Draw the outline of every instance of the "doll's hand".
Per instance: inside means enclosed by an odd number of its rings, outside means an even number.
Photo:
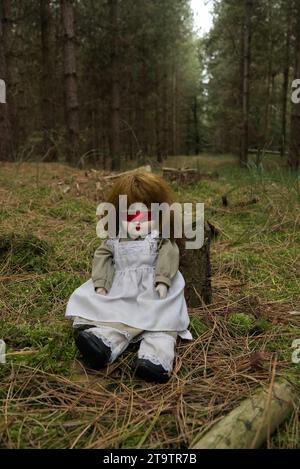
[[[105,288],[97,288],[96,290],[96,294],[97,293],[101,295],[107,295],[107,292]]]
[[[160,298],[161,299],[162,299],[166,298],[168,290],[168,287],[164,284],[160,283],[156,286],[155,290],[157,291]]]

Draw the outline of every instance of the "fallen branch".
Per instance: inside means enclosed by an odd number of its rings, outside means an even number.
[[[131,174],[138,172],[152,172],[152,169],[150,165],[146,165],[146,166],[139,167],[133,170],[131,170],[123,172],[110,175],[104,177],[105,180],[113,180],[126,175]]]
[[[286,420],[293,410],[296,399],[296,393],[294,388],[287,382],[275,383],[271,393],[265,390],[260,391],[250,398],[243,401],[240,405],[212,427],[204,436],[201,435],[195,438],[190,447],[192,449],[251,449],[260,448],[266,439]]]
[[[209,172],[204,173],[199,171],[195,168],[183,168],[179,169],[177,168],[163,167],[162,170],[163,177],[164,177],[174,182],[177,182],[181,184],[188,184],[192,183],[197,182],[203,179],[214,179],[218,177],[218,174]]]
[[[281,154],[280,151],[276,150],[269,149],[268,151],[267,149],[265,150],[262,149],[260,150],[264,152],[262,153],[269,154],[274,154],[279,155]],[[248,153],[258,153],[259,149],[250,149],[249,148]]]

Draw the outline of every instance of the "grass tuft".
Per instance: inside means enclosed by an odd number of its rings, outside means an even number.
[[[49,243],[41,239],[30,233],[24,235],[15,233],[8,233],[0,236],[0,262],[4,265],[5,272],[16,272],[20,270],[24,270],[28,272],[47,272],[49,265],[50,256],[53,252],[53,250]]]

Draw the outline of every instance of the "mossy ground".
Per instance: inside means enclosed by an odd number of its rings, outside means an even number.
[[[191,311],[191,329],[196,339],[194,343],[179,345],[174,377],[165,387],[147,385],[132,376],[133,354],[128,352],[115,364],[100,374],[87,374],[78,361],[70,326],[64,319],[66,301],[73,290],[89,277],[93,252],[98,243],[95,233],[96,205],[105,198],[106,186],[99,175],[91,175],[63,165],[26,163],[22,164],[1,164],[0,169],[0,261],[0,336],[7,344],[7,363],[0,365],[0,396],[3,414],[0,418],[0,447],[19,448],[109,447],[114,448],[155,447],[172,448],[187,447],[200,426],[204,428],[221,414],[226,412],[260,384],[269,383],[274,365],[280,374],[299,382],[299,366],[291,363],[292,341],[300,337],[300,317],[289,312],[300,311],[299,285],[300,245],[300,198],[299,179],[286,171],[275,157],[270,157],[262,169],[240,170],[232,156],[205,156],[170,160],[167,165],[194,165],[205,171],[218,171],[219,177],[185,186],[174,186],[180,201],[204,202],[206,217],[221,232],[212,247],[214,302],[207,308]],[[300,446],[299,418],[296,411],[291,418],[268,442],[268,448],[288,448]],[[227,208],[221,204],[224,194],[229,202]],[[237,387],[235,393],[230,389],[233,381]],[[225,391],[217,388],[221,379]]]

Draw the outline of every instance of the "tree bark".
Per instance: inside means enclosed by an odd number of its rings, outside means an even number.
[[[291,34],[291,12],[290,1],[287,6],[287,27],[286,34],[285,57],[285,63],[283,73],[282,96],[282,105],[281,128],[282,133],[281,140],[280,153],[282,158],[284,158],[286,151],[287,129],[287,107],[289,86],[290,66],[290,56]]]
[[[199,125],[198,107],[198,103],[197,96],[194,97],[193,108],[194,130],[195,148],[195,154],[198,155],[199,155],[200,151],[200,144]]]
[[[300,103],[293,103],[292,106],[291,123],[290,142],[288,160],[288,165],[292,171],[296,171],[299,169],[300,153]],[[296,19],[297,17],[296,31],[295,54],[295,72],[294,76],[296,80],[300,78],[300,0],[297,0]]]
[[[249,114],[250,102],[249,98],[250,86],[250,77],[251,45],[251,18],[253,6],[253,0],[244,0],[244,31],[242,44],[243,66],[243,88],[242,111],[242,123],[243,121],[240,155],[240,166],[246,166],[248,162],[249,134]]]
[[[270,0],[268,0],[268,18],[269,28],[267,41],[268,47],[267,53],[268,61],[267,81],[266,86],[266,94],[264,116],[263,125],[263,129],[261,147],[262,152],[257,158],[257,165],[260,163],[261,159],[264,155],[267,145],[268,141],[270,116],[272,101],[272,92],[274,79],[273,78],[273,60],[274,46],[272,34],[272,8]]]
[[[40,0],[40,11],[41,33],[41,63],[42,67],[41,82],[41,104],[42,108],[41,110],[42,120],[43,142],[43,151],[46,155],[51,145],[51,134],[54,124],[53,101],[53,73],[51,47],[51,15],[50,0]],[[47,157],[48,162],[54,155],[54,153]]]
[[[167,71],[165,71],[163,79],[163,90],[162,94],[163,104],[163,158],[167,157],[169,153],[169,133],[168,135],[169,130],[168,101],[168,75]]]
[[[162,141],[161,122],[162,121],[161,116],[162,112],[161,111],[161,83],[159,71],[157,69],[156,76],[156,89],[155,112],[155,123],[156,145],[156,159],[158,163],[162,163],[163,161]]]
[[[294,388],[289,383],[275,383],[271,393],[265,390],[259,392],[252,397],[243,401],[240,405],[212,427],[204,436],[196,437],[189,448],[193,449],[259,449],[266,440],[285,420],[292,413],[297,396]]]
[[[7,89],[8,77],[6,59],[7,52],[6,50],[5,29],[4,24],[7,20],[5,8],[5,4],[0,5],[0,79],[4,81],[4,87],[2,91],[5,92],[6,103],[0,103],[0,160],[9,160],[12,149],[11,144],[12,144],[11,125],[9,111],[9,103],[8,105],[9,98],[7,94]]]
[[[109,8],[109,13],[111,32],[111,91],[110,114],[110,148],[111,170],[120,170],[120,98],[119,75],[118,57],[119,49],[118,45],[119,25],[119,0],[108,0]]]
[[[74,15],[74,10],[72,0],[61,0],[64,41],[64,85],[65,99],[66,121],[69,139],[69,149],[67,153],[67,157],[68,161],[73,163],[75,162],[79,152],[79,109],[77,85],[77,72],[76,65],[75,42]]]
[[[177,153],[177,82],[176,69],[174,64],[174,66],[172,76],[172,154],[174,157]]]

